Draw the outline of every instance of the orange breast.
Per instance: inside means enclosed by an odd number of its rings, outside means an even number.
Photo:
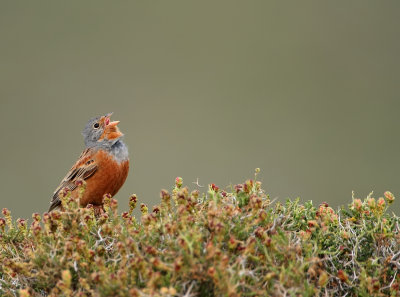
[[[110,193],[112,197],[117,193],[124,183],[127,177],[129,169],[129,161],[127,160],[120,163],[116,161],[111,155],[103,151],[97,151],[95,161],[97,163],[98,167],[97,171],[86,182],[86,189],[84,194],[80,201],[80,205],[84,207],[88,204],[99,205],[103,205],[103,196]]]

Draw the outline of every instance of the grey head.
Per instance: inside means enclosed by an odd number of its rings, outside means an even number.
[[[120,121],[115,121],[111,122],[110,119],[112,113],[108,113],[108,114],[90,119],[87,123],[85,127],[82,132],[84,138],[85,146],[88,148],[93,147],[106,149],[110,149],[116,142],[122,138],[123,134],[119,130],[117,126]]]

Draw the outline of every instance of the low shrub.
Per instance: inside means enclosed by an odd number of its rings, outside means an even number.
[[[379,200],[369,196],[363,200],[353,197],[351,204],[336,211],[324,203],[316,207],[310,201],[302,205],[298,199],[283,203],[271,201],[262,189],[256,175],[255,179],[233,186],[228,192],[210,184],[206,193],[191,191],[177,178],[172,191],[161,190],[160,203],[150,210],[143,204],[139,205],[143,216],[138,221],[132,213],[138,201],[134,194],[129,198],[129,211],[119,214],[116,199],[104,196],[105,212],[96,217],[92,207],[80,208],[67,191],[63,193],[62,202],[66,211],[32,215],[32,222],[23,219],[13,220],[9,211],[4,208],[0,220],[0,296],[250,296],[400,296],[399,290],[400,248],[399,217],[386,212],[395,197],[388,191]]]

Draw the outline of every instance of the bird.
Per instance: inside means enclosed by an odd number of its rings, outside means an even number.
[[[59,195],[66,190],[71,191],[71,197],[78,199],[80,207],[85,207],[90,204],[94,207],[96,213],[101,213],[103,209],[103,197],[107,194],[113,196],[117,193],[124,183],[128,175],[129,169],[129,162],[128,149],[126,145],[123,141],[123,135],[117,126],[121,121],[111,121],[110,118],[113,113],[108,114],[90,119],[83,130],[82,134],[84,138],[85,148],[76,162],[62,180],[54,192],[48,212],[55,210],[64,211]],[[85,190],[80,198],[78,184],[82,179],[86,184]]]

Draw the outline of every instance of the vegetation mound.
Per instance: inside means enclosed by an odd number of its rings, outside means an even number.
[[[105,196],[105,212],[96,217],[92,207],[80,208],[65,190],[61,197],[66,212],[54,211],[43,215],[33,214],[31,225],[24,218],[13,221],[9,210],[3,209],[0,221],[0,296],[263,296],[400,296],[399,289],[400,249],[399,216],[387,214],[387,208],[394,200],[394,196],[388,191],[379,200],[369,196],[362,200],[353,197],[351,204],[336,211],[324,203],[316,207],[310,202],[302,204],[297,200],[281,203],[271,201],[262,189],[256,178],[234,186],[230,191],[223,191],[213,184],[209,185],[207,192],[191,191],[182,185],[182,178],[177,178],[171,193],[162,189],[160,203],[149,212],[146,205],[141,204],[142,219],[138,220],[132,214],[138,200],[134,194],[129,198],[129,212],[118,213],[116,200]],[[82,183],[80,190],[85,191]]]

